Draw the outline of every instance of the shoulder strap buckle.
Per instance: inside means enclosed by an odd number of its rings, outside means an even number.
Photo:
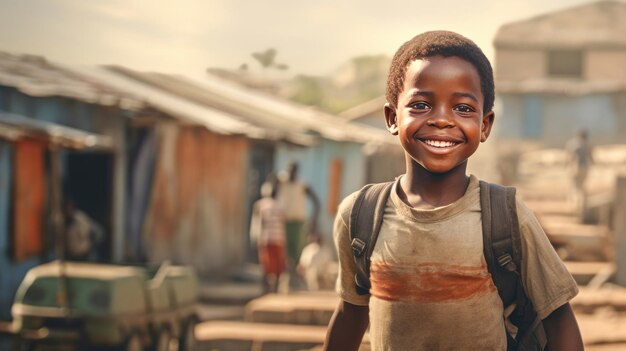
[[[369,293],[370,283],[369,277],[370,263],[370,258],[372,251],[376,244],[377,238],[383,221],[384,211],[393,183],[392,181],[386,183],[370,184],[365,186],[359,191],[351,210],[349,223],[348,225],[355,264],[355,279],[358,295],[364,295]]]
[[[358,238],[354,238],[351,243],[351,247],[354,255],[356,257],[361,257],[365,251],[366,245],[366,243],[362,240]]]
[[[505,253],[497,258],[499,265],[506,270],[510,272],[516,272],[517,270],[517,266],[514,261],[510,253]]]

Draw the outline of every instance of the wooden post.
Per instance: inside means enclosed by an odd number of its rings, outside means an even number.
[[[613,218],[615,235],[615,283],[626,287],[626,174],[622,174],[617,177]]]
[[[112,261],[118,263],[122,262],[125,258],[124,253],[126,249],[126,241],[127,237],[125,233],[126,213],[126,181],[127,165],[126,148],[125,125],[124,119],[118,119],[114,124],[112,134],[115,145],[113,168],[112,221]]]
[[[51,215],[56,241],[56,250],[59,267],[59,285],[57,299],[57,303],[61,305],[63,313],[69,314],[69,295],[65,265],[67,249],[66,242],[66,236],[63,209],[62,186],[59,151],[58,145],[50,144],[51,174]]]

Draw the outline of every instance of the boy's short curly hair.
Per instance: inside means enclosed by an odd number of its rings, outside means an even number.
[[[402,90],[407,69],[412,61],[440,55],[446,57],[456,56],[469,62],[476,68],[480,78],[481,90],[484,97],[483,114],[491,111],[493,107],[495,92],[493,72],[490,62],[479,47],[472,41],[456,33],[448,31],[431,31],[420,34],[403,44],[396,52],[391,63],[387,82],[386,95],[387,101],[395,108],[397,104],[399,94]]]

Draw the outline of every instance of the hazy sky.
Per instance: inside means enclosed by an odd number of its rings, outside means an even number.
[[[456,31],[472,39],[492,58],[493,54],[492,41],[499,27],[503,24],[524,19],[552,11],[591,2],[593,0],[440,0],[436,1],[402,0],[264,0],[180,0],[174,1],[140,0],[0,0],[0,51],[43,55],[52,60],[68,64],[121,64],[135,69],[177,73],[201,78],[207,67],[235,68],[245,61],[253,68],[256,64],[250,56],[251,52],[273,47],[278,50],[278,61],[288,64],[292,73],[327,74],[351,57],[366,54],[392,54],[402,43],[418,33],[428,30],[443,29]]]

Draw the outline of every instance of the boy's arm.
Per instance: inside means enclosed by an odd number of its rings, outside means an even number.
[[[369,295],[360,295],[356,290],[355,274],[356,266],[350,242],[351,240],[347,222],[357,194],[353,193],[341,202],[338,208],[337,215],[335,219],[333,231],[339,264],[337,287],[341,300],[330,321],[323,349],[325,351],[357,351],[367,328],[369,324]]]
[[[258,243],[260,237],[261,231],[261,224],[262,226],[259,210],[259,205],[258,201],[254,203],[252,211],[250,229],[250,238],[252,243]]]
[[[580,332],[569,302],[579,292],[576,283],[567,269],[554,250],[539,222],[530,209],[518,199],[517,206],[522,248],[522,282],[527,296],[532,302],[538,315],[542,320],[548,343],[547,350],[583,350]]]
[[[547,338],[547,349],[551,351],[565,350],[572,351],[584,350],[582,339],[576,319],[569,303],[567,303],[555,310],[542,321]]]
[[[351,304],[342,300],[337,307],[330,321],[323,349],[325,351],[357,351],[361,343],[364,334],[369,324],[369,306],[360,306]]]

